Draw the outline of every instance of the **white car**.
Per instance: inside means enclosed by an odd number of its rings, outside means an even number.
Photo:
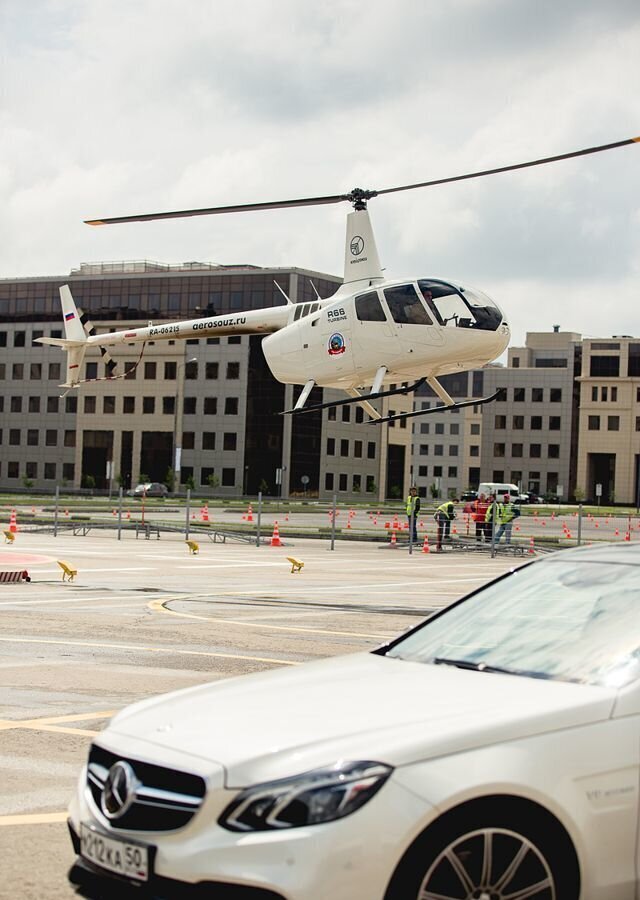
[[[521,567],[464,598],[392,642],[374,651],[213,683],[141,702],[119,713],[94,742],[70,807],[69,826],[78,858],[68,877],[88,897],[127,896],[126,882],[136,885],[133,896],[261,900],[634,900],[638,887],[640,735],[640,545],[627,543],[565,551]]]

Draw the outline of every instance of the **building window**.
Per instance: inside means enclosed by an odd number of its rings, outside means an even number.
[[[202,450],[215,450],[215,440],[216,436],[215,432],[202,432]]]
[[[123,414],[135,414],[135,396],[123,396]]]
[[[589,415],[588,418],[588,430],[600,430],[600,415]]]
[[[13,478],[17,479],[19,476],[19,463],[16,461],[8,461],[7,474],[8,478]]]
[[[237,433],[233,432],[234,433],[225,432],[223,436],[223,450],[230,451],[235,451],[237,448]]]
[[[434,444],[434,455],[437,456],[443,456],[444,454],[444,446],[440,444],[436,444],[435,446]]]
[[[40,413],[40,397],[34,396],[30,396],[28,399],[28,411],[31,413]]]
[[[369,459],[376,459],[376,442],[368,442],[367,455]]]
[[[115,396],[104,396],[103,401],[103,414],[115,414],[115,409],[116,403]]]
[[[205,378],[208,380],[213,380],[218,379],[219,375],[219,362],[206,362],[205,367]]]
[[[18,396],[11,396],[10,408],[12,413],[18,413],[22,412],[22,397]]]
[[[225,400],[225,404],[224,413],[227,415],[238,415],[238,397],[227,397]]]
[[[334,490],[334,474],[329,472],[325,473],[325,490],[330,491]]]
[[[62,476],[63,480],[71,482],[75,481],[75,467],[74,463],[63,463],[62,468]]]
[[[550,388],[550,402],[562,402],[562,388]]]
[[[89,380],[93,380],[97,379],[98,375],[98,362],[87,362],[85,372],[85,378]]]
[[[27,446],[38,446],[39,442],[39,433],[37,429],[27,429]]]
[[[620,431],[620,416],[607,416],[607,431]]]
[[[496,430],[502,430],[506,429],[506,422],[507,420],[505,415],[496,415],[494,421],[494,426]]]
[[[435,434],[440,434],[440,435],[444,434],[445,430],[444,427],[444,423],[435,423]]]
[[[200,475],[201,477],[200,481],[201,485],[209,485],[210,481],[208,480],[214,476],[214,467],[202,467]]]
[[[423,465],[418,467],[418,473],[419,477],[427,477],[428,475],[428,466]]]
[[[425,444],[420,444],[419,447],[419,455],[429,455],[429,445]]]
[[[341,414],[343,422],[350,422],[351,417],[350,414],[351,410],[349,405],[343,405]]]
[[[136,378],[137,363],[129,361],[124,363],[125,379],[132,380]]]
[[[441,466],[434,466],[433,471],[433,476],[436,477],[442,477],[443,467]]]
[[[77,413],[77,395],[73,395],[75,396],[65,397],[65,412],[69,414],[73,414]]]
[[[361,491],[361,483],[362,476],[359,474],[354,474],[352,477],[352,491],[356,493]]]
[[[470,425],[470,434],[473,435],[479,435],[481,432],[480,424],[475,423]]]
[[[363,442],[360,440],[354,440],[354,458],[362,458],[363,450]]]
[[[211,415],[217,414],[217,397],[204,397],[204,414]]]
[[[56,429],[47,429],[45,432],[45,446],[57,446],[57,439],[58,437]]]
[[[144,376],[145,380],[155,380],[156,378],[157,366],[156,362],[145,362],[144,367]]]
[[[451,478],[457,478],[458,470],[456,466],[449,466],[448,469],[448,477]]]
[[[96,410],[96,396],[86,396],[83,398],[84,402],[84,414],[95,414]]]
[[[231,345],[236,344],[241,344],[242,340],[240,335],[233,335],[228,338],[227,344]],[[240,293],[239,301],[242,302],[242,296]],[[239,308],[241,307],[236,307]]]
[[[56,463],[46,462],[44,464],[44,480],[55,480],[56,474]]]
[[[611,401],[613,402],[617,402],[618,396],[618,389],[616,386],[612,386],[614,387],[611,387]]]
[[[450,434],[453,435],[459,435],[460,431],[460,425],[457,423],[455,423],[450,425]]]
[[[172,361],[166,361],[164,364],[164,380],[176,380],[177,376],[177,363]]]
[[[429,434],[430,432],[430,424],[428,423],[421,423],[420,426],[420,433],[423,434]]]
[[[42,365],[39,363],[30,363],[30,379],[33,380],[38,380],[38,381],[42,379]]]
[[[36,462],[32,462],[28,461],[26,465],[25,473],[27,478],[32,478],[34,479],[38,477],[38,466]]]
[[[26,342],[26,331],[16,331],[14,334],[14,347],[24,347]]]
[[[543,424],[542,416],[532,416],[530,422],[531,420],[531,430],[542,430]]]
[[[450,445],[449,450],[449,456],[453,456],[457,457],[458,455],[458,445]]]
[[[343,492],[347,492],[347,474],[343,473],[339,475],[339,491]]]
[[[184,370],[184,374],[185,380],[198,380],[198,360],[189,360],[185,365]]]
[[[505,451],[506,447],[505,443],[494,443],[493,453],[494,457],[505,457]]]
[[[58,413],[59,407],[59,397],[48,396],[47,399],[47,413]]]
[[[512,360],[512,367],[515,368],[519,368],[520,366],[520,358],[514,356]]]
[[[173,396],[163,396],[162,401],[162,413],[165,415],[173,415],[175,412],[175,408],[176,398]]]
[[[548,458],[557,459],[560,457],[560,444],[548,444]]]
[[[541,458],[541,444],[536,443],[534,444],[530,444],[529,450],[529,454],[530,458]]]
[[[591,395],[592,402],[597,402],[598,398],[598,387],[593,385]]]
[[[503,483],[504,481],[504,470],[494,470],[493,473],[492,479],[494,482]]]
[[[186,450],[193,450],[195,446],[195,432],[188,431],[182,433],[182,448]]]
[[[327,438],[327,455],[331,455],[331,456],[335,455],[335,438]]]
[[[550,416],[549,419],[549,430],[561,430],[561,417],[557,416]]]
[[[76,434],[75,430],[64,430],[64,447],[75,448],[76,444]]]
[[[523,444],[519,443],[513,443],[512,446],[512,457],[517,458],[521,458],[523,455]]]
[[[513,416],[513,430],[523,430],[525,422],[525,417],[521,415],[516,415],[518,416]]]
[[[591,356],[590,361],[590,376],[604,378],[619,377],[620,359],[619,355],[609,355],[605,356]]]
[[[362,407],[358,406],[355,409],[355,420],[358,425],[364,422],[364,411]]]
[[[479,457],[480,453],[480,449],[479,445],[470,445],[469,451],[471,457]]]
[[[240,362],[228,362],[226,369],[226,378],[234,380],[239,379],[240,375]]]
[[[341,457],[349,457],[349,439],[341,439],[340,444],[340,453]]]
[[[543,402],[543,388],[532,388],[532,402]]]
[[[143,399],[143,403],[142,410],[143,414],[153,414],[155,411],[155,397],[151,396],[144,396]]]
[[[518,388],[514,388],[514,402],[525,402],[525,388],[521,387],[516,387]]]
[[[24,367],[22,363],[14,363],[12,366],[12,376],[13,380],[22,380],[24,376]]]
[[[228,467],[222,469],[222,486],[229,487],[235,486],[236,470],[233,468]]]
[[[9,444],[13,446],[19,446],[21,441],[21,433],[20,429],[9,429]]]
[[[329,421],[336,421],[336,407],[330,407],[327,412],[327,417]]]

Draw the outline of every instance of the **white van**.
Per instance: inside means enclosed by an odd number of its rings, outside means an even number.
[[[516,484],[509,483],[480,483],[478,489],[478,497],[482,494],[487,498],[496,493],[498,500],[503,501],[506,494],[510,495],[510,500],[513,502],[521,499],[520,492]]]

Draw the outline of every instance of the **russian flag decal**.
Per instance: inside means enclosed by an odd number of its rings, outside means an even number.
[[[74,312],[70,312],[66,314],[65,315],[65,321],[68,321],[75,318],[75,316]]]

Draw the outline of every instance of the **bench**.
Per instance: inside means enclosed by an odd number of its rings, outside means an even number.
[[[197,555],[199,552],[199,544],[192,540],[186,540],[186,543],[189,549],[191,555]]]
[[[30,582],[31,580],[26,570],[21,571],[0,571],[0,583],[17,583],[23,581]]]
[[[58,560],[57,563],[62,569],[62,579],[64,582],[68,576],[68,581],[72,581],[78,573],[79,571],[66,562]]]
[[[140,533],[142,533],[147,541],[150,539],[152,533],[155,533],[156,539],[160,540],[160,530],[158,527],[152,526],[148,524],[142,525],[137,525],[136,523],[135,529],[136,539],[138,539]]]
[[[291,569],[291,573],[301,572],[304,565],[304,563],[292,557],[286,557],[291,564],[292,568]]]
[[[5,543],[7,543],[12,544],[15,540],[15,535],[13,532],[9,531],[4,531]]]

